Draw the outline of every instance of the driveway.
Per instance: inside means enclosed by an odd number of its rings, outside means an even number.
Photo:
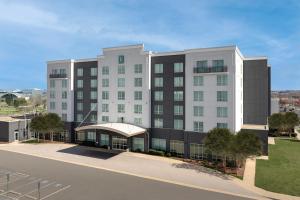
[[[197,166],[172,159],[148,155],[129,152],[123,152],[118,154],[100,151],[96,148],[85,147],[72,144],[0,144],[0,150],[10,151],[25,154],[37,156],[75,164],[96,168],[103,169],[115,172],[132,175],[145,178],[196,188],[210,190],[208,191],[220,192],[228,194],[240,195],[245,197],[260,198],[261,196],[247,189],[247,187],[241,181],[206,168]]]

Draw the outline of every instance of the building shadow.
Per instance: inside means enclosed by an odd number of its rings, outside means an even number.
[[[81,146],[77,145],[79,146],[75,146],[68,148],[59,150],[58,152],[69,154],[76,155],[84,156],[94,158],[106,160],[118,155],[119,154],[123,152],[114,151],[110,151],[105,149],[95,148],[97,147],[91,147]]]

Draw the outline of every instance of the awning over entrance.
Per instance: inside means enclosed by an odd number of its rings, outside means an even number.
[[[126,137],[129,137],[141,134],[147,131],[146,130],[146,129],[133,125],[124,123],[107,123],[103,124],[97,124],[84,126],[75,128],[75,131],[81,131],[93,129],[96,130],[106,130],[118,133]]]

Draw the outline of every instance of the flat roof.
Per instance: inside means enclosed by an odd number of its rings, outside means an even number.
[[[3,122],[16,122],[21,120],[19,119],[18,119],[8,116],[0,116],[0,121]]]
[[[267,125],[263,125],[251,124],[243,124],[242,127],[242,129],[257,130],[269,130],[268,126]]]

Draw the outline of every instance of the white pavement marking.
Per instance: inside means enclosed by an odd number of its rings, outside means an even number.
[[[70,185],[66,186],[65,187],[60,189],[61,190],[57,190],[56,192],[51,193],[40,199],[41,200],[43,200],[52,196],[62,191],[66,190],[72,186]]]

